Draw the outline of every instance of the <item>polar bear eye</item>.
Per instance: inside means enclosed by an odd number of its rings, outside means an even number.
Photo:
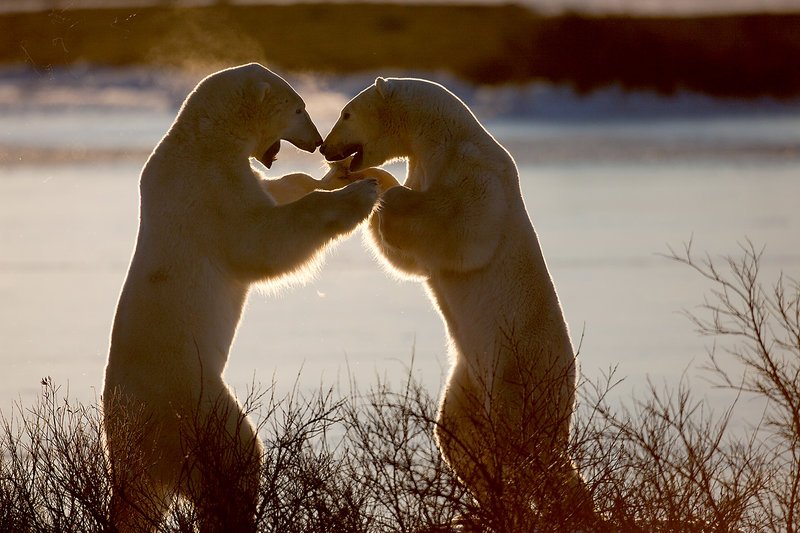
[[[297,108],[295,112],[296,114],[300,114],[302,113],[302,109],[301,108]]]
[[[342,119],[344,120],[348,120],[350,117],[350,113],[348,112],[344,112],[342,115]]]

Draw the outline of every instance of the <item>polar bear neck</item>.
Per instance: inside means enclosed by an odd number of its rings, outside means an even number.
[[[234,131],[223,121],[216,120],[208,115],[196,115],[185,121],[176,120],[164,136],[156,149],[155,154],[162,152],[168,152],[171,159],[176,157],[197,161],[202,161],[211,166],[221,166],[226,167],[235,162],[247,162],[249,157],[255,150],[257,142],[253,136],[240,131]]]
[[[466,107],[465,113],[455,117],[433,110],[418,110],[418,118],[408,120],[407,125],[418,124],[415,129],[408,128],[402,135],[407,141],[399,143],[404,153],[398,155],[408,159],[409,173],[412,183],[406,184],[413,187],[415,181],[422,190],[427,189],[428,176],[446,176],[455,163],[461,165],[465,162],[470,162],[472,169],[484,166],[487,160],[492,160],[496,166],[499,161],[506,161],[509,168],[503,168],[501,173],[510,170],[513,164],[507,152],[483,127]]]
[[[251,122],[253,117],[242,116],[242,110],[219,102],[213,104],[203,105],[201,95],[196,91],[187,97],[175,119],[156,149],[156,153],[166,150],[170,150],[170,157],[180,157],[204,161],[208,164],[228,165],[233,161],[246,161],[251,154],[255,152],[257,142],[255,128],[244,126]]]
[[[475,157],[486,157],[486,151],[503,150],[500,146],[478,120],[468,107],[457,96],[438,85],[425,82],[405,84],[392,99],[393,115],[390,127],[394,131],[401,157],[406,157],[429,161],[440,158],[443,152],[449,152],[454,155],[468,147],[476,149]]]

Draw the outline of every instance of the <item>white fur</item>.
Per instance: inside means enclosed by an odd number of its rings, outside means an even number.
[[[256,63],[217,72],[203,80],[187,98],[173,124],[142,169],[139,235],[114,320],[103,394],[108,448],[114,476],[113,518],[120,531],[141,531],[155,527],[177,493],[194,498],[203,522],[201,530],[247,531],[252,529],[262,447],[254,428],[221,377],[251,283],[275,280],[302,270],[328,243],[350,232],[370,214],[378,194],[374,181],[363,181],[334,192],[313,192],[321,183],[304,174],[292,174],[277,180],[265,180],[249,161],[283,138],[310,152],[322,142],[299,96],[283,79]],[[218,502],[202,501],[214,497],[202,458],[188,450],[185,438],[197,424],[208,424],[222,437],[219,449],[203,450],[229,473],[249,459],[254,465]],[[125,479],[137,453],[145,463],[144,475]],[[130,440],[130,432],[141,434],[141,441]],[[156,498],[145,502],[141,492]]]
[[[533,471],[540,465],[559,464],[554,473],[570,487],[579,501],[568,504],[592,508],[587,491],[569,459],[565,457],[575,393],[575,357],[560,304],[520,192],[517,168],[509,153],[483,128],[465,104],[440,85],[422,80],[379,78],[346,105],[320,150],[330,161],[354,154],[354,171],[400,158],[408,160],[408,174],[403,186],[385,187],[379,207],[370,220],[371,243],[395,272],[424,281],[432,301],[443,317],[451,343],[452,369],[441,401],[437,438],[442,454],[483,505],[491,505],[488,485],[502,481],[519,485],[524,476],[516,475],[510,456],[516,453]]]

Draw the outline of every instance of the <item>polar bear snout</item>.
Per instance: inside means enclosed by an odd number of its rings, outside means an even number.
[[[281,137],[283,139],[300,149],[309,152],[314,152],[316,148],[323,144],[323,139],[308,114],[304,109],[301,113],[299,109],[289,126]]]
[[[314,127],[314,134],[309,136],[306,138],[299,138],[295,137],[291,138],[284,138],[284,139],[300,149],[311,153],[323,144],[323,139]]]
[[[351,162],[351,169],[358,166],[357,165],[363,157],[363,145],[359,143],[352,143],[340,146],[332,145],[326,142],[320,147],[320,153],[325,157],[327,161],[340,161],[345,159],[350,156],[356,154]]]

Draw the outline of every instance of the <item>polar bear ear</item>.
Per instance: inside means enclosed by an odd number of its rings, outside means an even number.
[[[381,77],[377,77],[375,81],[375,86],[380,96],[385,99],[391,95],[391,89],[390,82],[385,79]]]
[[[252,82],[248,87],[248,95],[251,100],[259,103],[263,101],[271,89],[271,85],[267,82]]]

